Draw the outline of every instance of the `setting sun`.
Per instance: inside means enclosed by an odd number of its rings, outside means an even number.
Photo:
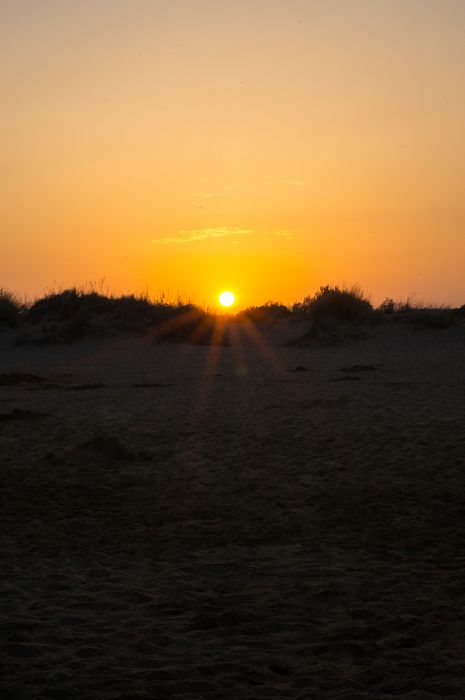
[[[221,293],[219,297],[219,301],[222,306],[228,307],[232,306],[235,302],[235,297],[233,293],[229,291],[225,291]]]

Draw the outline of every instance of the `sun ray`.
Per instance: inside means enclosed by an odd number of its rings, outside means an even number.
[[[169,340],[174,337],[178,333],[179,335],[188,324],[193,324],[200,318],[201,312],[195,308],[171,317],[153,326],[151,333],[153,336],[161,340]]]
[[[146,336],[146,342],[175,343],[173,351],[169,356],[169,366],[166,366],[163,375],[164,381],[169,381],[175,375],[195,346],[206,344],[209,342],[208,336],[215,321],[211,316],[202,314],[199,309],[189,309],[189,310],[154,326]]]
[[[208,347],[203,368],[203,379],[200,384],[199,391],[196,404],[193,409],[189,420],[187,433],[189,438],[188,443],[190,445],[197,434],[203,420],[205,411],[213,385],[215,374],[222,348],[222,342],[225,335],[226,325],[223,321],[215,320],[211,337],[211,341]]]
[[[241,377],[248,375],[248,366],[244,350],[244,346],[242,341],[242,337],[237,323],[231,323],[229,329],[229,336],[231,340],[231,345],[235,361],[235,375]]]
[[[257,349],[262,355],[274,368],[279,375],[283,378],[289,379],[288,369],[281,360],[260,332],[252,321],[248,320],[243,323],[242,329],[249,338]]]
[[[289,369],[282,361],[272,347],[266,340],[252,321],[246,321],[242,327],[242,330],[262,356],[276,372],[281,381],[286,384],[289,390],[299,402],[303,402],[307,404],[309,400],[309,389],[308,385],[303,385],[302,382],[291,377]]]

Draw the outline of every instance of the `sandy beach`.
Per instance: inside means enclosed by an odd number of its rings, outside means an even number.
[[[0,449],[1,509],[0,684],[3,699],[49,698],[142,700],[172,698],[200,700],[408,698],[418,700],[463,697],[465,684],[464,553],[465,523],[465,326],[418,330],[401,323],[384,323],[340,344],[288,346],[285,341],[304,332],[305,324],[281,323],[273,328],[235,329],[242,342],[210,347],[154,343],[152,339],[123,336],[84,339],[73,344],[15,346],[15,331],[0,334]]]

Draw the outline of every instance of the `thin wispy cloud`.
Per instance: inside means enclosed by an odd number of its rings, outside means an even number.
[[[176,235],[169,237],[154,239],[152,242],[156,244],[167,244],[186,243],[199,241],[209,239],[223,238],[229,236],[235,236],[255,233],[253,229],[243,229],[236,227],[232,227],[222,226],[224,227],[204,228],[200,229],[184,230],[179,231]]]
[[[279,237],[289,240],[293,239],[294,237],[293,233],[287,230],[281,230],[279,231],[275,231],[273,235]]]
[[[230,196],[226,193],[208,192],[204,192],[206,193],[195,193],[191,196],[194,200],[201,199],[224,198]]]
[[[305,182],[298,180],[287,180],[284,182],[288,185],[298,187],[303,187],[305,184]]]

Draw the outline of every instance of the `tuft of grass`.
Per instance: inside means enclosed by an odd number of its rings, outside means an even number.
[[[21,306],[17,297],[6,289],[0,288],[0,327],[4,326],[12,328],[18,325],[20,318]]]
[[[384,301],[380,304],[377,310],[379,313],[386,314],[394,314],[397,310],[397,306],[395,301],[391,297],[386,297]]]
[[[378,308],[377,312],[381,314],[388,314],[393,317],[408,323],[417,328],[439,328],[437,329],[449,328],[457,322],[458,310],[449,307],[444,305],[438,306],[428,305],[420,300],[413,300],[409,298],[402,300],[395,301],[391,298],[386,298]]]
[[[407,314],[413,311],[422,310],[426,308],[423,301],[414,299],[409,297],[405,299],[398,299],[396,302],[392,297],[388,297],[378,306],[377,311],[383,314]]]

